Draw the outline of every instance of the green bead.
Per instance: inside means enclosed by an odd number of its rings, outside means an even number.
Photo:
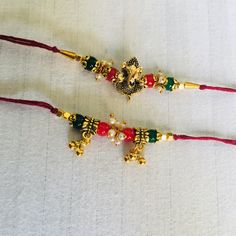
[[[175,77],[168,77],[167,80],[167,84],[165,85],[165,89],[168,91],[172,91],[172,88],[175,83],[174,78]]]
[[[86,70],[93,71],[91,70],[95,67],[97,60],[95,57],[89,56],[89,57],[86,61],[87,63],[85,67]]]
[[[159,133],[155,130],[151,129],[152,130],[148,130],[149,140],[150,143],[155,143],[157,140],[157,133]]]
[[[76,117],[74,121],[72,121],[73,127],[77,129],[81,129],[84,121],[84,117],[82,115],[78,114],[76,114]]]

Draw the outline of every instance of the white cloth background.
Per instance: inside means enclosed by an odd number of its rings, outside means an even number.
[[[57,119],[45,110],[10,104],[0,103],[0,236],[57,235],[144,236],[236,236],[236,147],[210,142],[183,142],[161,143],[146,146],[145,154],[148,164],[143,167],[133,164],[128,165],[123,162],[123,156],[127,148],[122,146],[116,147],[104,138],[94,138],[83,159],[78,159],[67,147],[67,143],[77,136],[64,121]],[[172,0],[136,0],[65,1],[59,0],[55,1],[0,0],[0,33],[33,39],[86,55],[92,55],[102,59],[112,59],[119,68],[122,61],[136,55],[145,70],[155,72],[159,68],[182,81],[186,80],[215,85],[226,85],[236,87],[236,3],[232,0]],[[182,91],[161,95],[156,91],[146,90],[133,98],[129,103],[107,82],[96,82],[93,75],[82,71],[80,65],[61,56],[44,50],[16,45],[0,41],[0,96],[42,100],[47,101],[70,112],[80,112],[106,121],[110,112],[114,112],[120,120],[125,119],[130,126],[140,126],[178,133],[201,135],[215,135],[223,137],[236,138],[236,96],[232,94],[197,91]]]

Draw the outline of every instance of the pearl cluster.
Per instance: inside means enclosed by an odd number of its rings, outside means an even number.
[[[122,131],[126,124],[125,122],[120,122],[115,118],[114,114],[110,114],[110,120],[109,122],[111,127],[108,132],[108,137],[111,141],[112,142],[116,145],[122,144],[120,143],[125,140],[126,136]]]

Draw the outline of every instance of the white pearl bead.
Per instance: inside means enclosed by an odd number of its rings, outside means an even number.
[[[116,119],[112,117],[110,119],[110,123],[113,124],[117,123],[116,122]]]
[[[121,141],[123,141],[125,138],[126,137],[124,133],[120,132],[122,133],[119,133],[119,136],[118,136]]]
[[[108,132],[108,136],[110,137],[114,137],[116,133],[117,132],[113,129],[110,129]]]
[[[166,134],[162,134],[161,140],[164,141],[168,140],[167,139],[167,135]]]

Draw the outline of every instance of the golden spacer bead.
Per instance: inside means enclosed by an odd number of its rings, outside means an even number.
[[[68,145],[71,150],[74,150],[77,146],[75,141],[71,141]]]
[[[67,120],[68,120],[71,115],[69,112],[64,112],[63,114],[63,118]]]
[[[145,165],[146,163],[146,159],[145,159],[142,157],[138,159],[139,164],[141,165]]]

